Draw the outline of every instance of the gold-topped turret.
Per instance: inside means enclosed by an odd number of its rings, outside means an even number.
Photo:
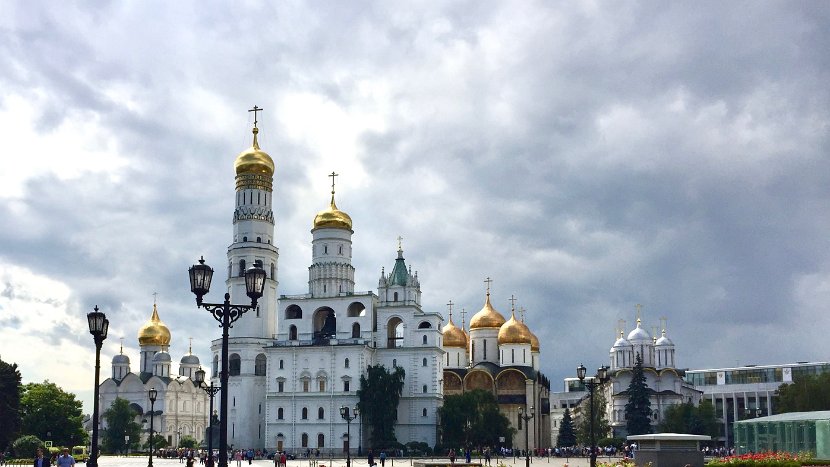
[[[252,130],[253,136],[253,141],[252,146],[238,155],[234,163],[235,172],[237,176],[245,174],[265,175],[269,177],[273,176],[275,169],[274,163],[271,157],[266,153],[260,149],[257,137],[259,131],[257,126],[258,122],[257,117],[257,112],[264,110],[255,106],[248,112],[254,112],[255,117],[254,126]]]
[[[313,224],[313,230],[321,228],[335,228],[339,229],[352,230],[352,221],[349,215],[344,212],[339,210],[336,205],[334,196],[335,192],[335,185],[334,178],[339,175],[333,172],[328,176],[332,178],[332,188],[330,205],[328,209],[321,211],[316,215]]]
[[[467,348],[468,340],[467,333],[461,328],[455,325],[452,320],[452,308],[453,304],[451,300],[448,304],[449,312],[448,324],[443,327],[442,330],[444,347],[450,347]]]
[[[483,308],[472,317],[470,323],[470,329],[489,328],[500,328],[506,321],[504,317],[497,311],[493,307],[490,302],[490,284],[492,281],[489,277],[484,281],[488,284],[487,286],[486,299]]]
[[[523,322],[516,319],[515,314],[515,298],[511,297],[512,306],[511,307],[511,318],[500,327],[498,335],[498,344],[530,344],[532,334],[527,326]]]
[[[144,324],[140,329],[138,333],[139,345],[150,345],[169,346],[171,339],[170,329],[160,320],[157,309],[157,306],[154,302],[152,315],[149,321]]]

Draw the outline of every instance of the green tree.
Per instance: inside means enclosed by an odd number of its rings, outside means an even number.
[[[783,384],[778,388],[779,395],[777,409],[780,413],[812,411],[830,410],[830,391],[825,390],[830,382],[830,373],[823,373],[818,375],[812,375],[796,376],[792,383]]]
[[[154,432],[153,437],[153,450],[165,448],[169,445],[167,439],[162,435]],[[144,449],[149,449],[149,438],[148,441],[143,444]]]
[[[370,429],[370,446],[377,448],[391,447],[397,443],[395,435],[395,424],[397,420],[397,409],[400,397],[402,393],[405,371],[400,367],[396,367],[390,372],[382,364],[367,367],[367,373],[360,378],[360,388],[357,393],[359,400],[360,417]]]
[[[607,405],[604,389],[605,385],[595,388],[593,397],[594,407],[594,427],[595,439],[600,439],[608,436],[610,429],[610,425],[606,415],[605,409]],[[590,445],[590,427],[589,423],[590,417],[590,397],[584,397],[578,408],[580,416],[577,425],[577,440],[579,444]]]
[[[709,400],[702,400],[700,404],[696,406],[690,402],[670,406],[666,408],[663,415],[663,419],[658,426],[658,432],[684,433],[689,434],[708,435],[714,438],[718,437],[718,425],[716,420],[714,407]]]
[[[58,446],[66,446],[83,445],[88,442],[88,435],[83,428],[82,404],[74,394],[66,392],[53,383],[47,380],[42,383],[30,383],[23,386],[20,402],[21,408],[22,432],[35,435],[44,440],[49,440]]]
[[[116,398],[108,409],[104,412],[103,417],[105,419],[107,428],[102,435],[102,445],[104,451],[110,453],[120,452],[125,453],[127,450],[127,445],[125,440],[125,436],[129,436],[131,446],[136,447],[141,435],[141,427],[135,420],[137,414],[126,399]]]
[[[630,383],[627,390],[628,401],[625,406],[626,427],[628,435],[633,435],[646,434],[651,432],[651,406],[648,387],[643,369],[643,364],[642,357],[638,352],[635,362]]]
[[[576,445],[576,436],[572,419],[569,408],[566,408],[562,419],[560,423],[559,433],[557,439],[557,446],[562,447],[568,447]]]
[[[20,405],[21,375],[16,364],[10,364],[0,359],[0,421],[0,451],[4,450],[13,441],[20,431],[21,424]]]
[[[508,444],[516,430],[510,426],[510,422],[500,411],[496,398],[492,393],[482,390],[475,390],[457,395],[445,396],[443,405],[439,410],[441,422],[442,444],[446,446],[455,446],[494,447],[499,445],[499,438],[504,437]]]
[[[12,448],[15,457],[22,458],[35,457],[36,449],[40,448],[44,449],[44,453],[48,455],[48,451],[46,450],[44,441],[33,435],[27,435],[16,439],[13,443]]]
[[[192,436],[186,435],[181,438],[179,443],[179,447],[184,448],[196,448],[198,445],[198,441],[194,438]]]

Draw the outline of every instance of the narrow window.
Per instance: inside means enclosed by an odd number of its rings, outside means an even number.
[[[304,380],[303,383],[303,392],[309,392],[309,382],[308,380]]]
[[[487,349],[486,340],[483,340],[483,360],[486,360],[487,358]]]
[[[398,293],[396,292],[394,292],[393,297],[393,301],[398,301]]]
[[[305,448],[308,447],[308,435],[307,433],[303,433],[301,437],[301,446]]]
[[[283,391],[284,393],[284,383],[283,381],[279,381],[278,384],[278,392],[282,393]]]
[[[257,237],[256,240],[257,243],[261,243],[261,237]]]
[[[305,406],[304,408],[303,406],[301,414],[301,419],[306,420],[308,417],[308,410]]]
[[[428,359],[424,358],[422,360],[422,366],[425,367],[427,366],[427,360]]]
[[[284,369],[284,362],[281,358],[279,361],[279,369]]]
[[[511,349],[511,363],[515,363],[515,349]]]
[[[349,368],[350,363],[349,358],[345,358],[344,362],[344,366],[345,368]]]
[[[422,411],[422,417],[427,417],[427,410],[425,407]]]
[[[339,247],[339,253],[341,256],[343,252],[343,248],[341,244]]]
[[[325,392],[326,390],[326,381],[324,380],[319,380],[319,392]]]
[[[284,409],[282,408],[278,408],[277,419],[279,420],[283,420],[284,418]]]
[[[348,381],[344,381],[344,392],[349,392],[350,390],[350,381],[346,380]]]
[[[425,345],[427,344],[427,336],[425,335],[423,336],[422,337],[422,344]]]
[[[422,387],[422,391],[423,393],[427,393],[427,385],[423,385]]]
[[[397,367],[396,363],[396,359],[393,359],[392,364],[393,367]]]
[[[324,245],[324,254],[328,254],[328,250],[327,245]]]
[[[323,420],[324,418],[324,409],[321,407],[319,407],[318,410],[318,419]]]

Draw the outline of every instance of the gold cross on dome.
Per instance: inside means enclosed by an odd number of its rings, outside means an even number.
[[[451,299],[447,304],[449,312],[450,319],[452,316],[452,309],[454,304],[453,303]]]
[[[489,276],[483,281],[487,284],[486,287],[486,292],[489,297],[490,291],[490,286],[493,281]]]
[[[335,177],[339,176],[339,174],[336,174],[333,170],[333,172],[327,176],[332,178],[332,194],[336,193],[335,192]]]
[[[256,127],[258,123],[258,115],[257,115],[259,111],[263,111],[265,109],[259,108],[256,104],[253,108],[248,110],[250,112],[254,112],[254,117],[255,119],[254,123],[254,127]]]
[[[158,294],[159,293],[155,292],[152,294],[154,297],[154,305],[158,304],[157,303],[157,298]]]
[[[511,303],[511,310],[514,311],[515,311],[515,303],[517,299],[515,299],[517,298],[513,295],[512,294],[509,300]]]

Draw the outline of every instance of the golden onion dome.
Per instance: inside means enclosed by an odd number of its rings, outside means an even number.
[[[539,352],[540,350],[540,343],[538,338],[535,334],[531,332],[530,335],[531,340],[530,338],[531,351],[534,352]]]
[[[329,208],[318,213],[315,217],[313,225],[313,229],[326,228],[332,228],[352,230],[352,220],[349,215],[337,208],[334,198],[334,193],[333,191]]]
[[[456,326],[453,322],[451,316],[447,325],[442,328],[444,347],[457,347],[466,349],[468,340],[467,333],[462,329]]]
[[[260,149],[257,139],[258,128],[254,127],[252,131],[254,136],[252,146],[238,155],[234,163],[234,167],[236,175],[249,174],[259,174],[271,177],[274,173],[275,167],[273,160],[269,155]]]
[[[500,327],[498,335],[498,344],[531,344],[531,336],[532,334],[527,326],[522,322],[516,319],[515,314],[511,313],[511,318]]]
[[[490,302],[490,296],[488,291],[486,298],[485,304],[483,308],[473,316],[470,322],[470,329],[489,328],[500,328],[505,322],[505,318],[497,311],[493,307]]]
[[[139,345],[151,345],[168,346],[171,341],[171,336],[169,328],[160,320],[157,310],[156,304],[154,304],[151,319],[142,326],[138,333]]]

